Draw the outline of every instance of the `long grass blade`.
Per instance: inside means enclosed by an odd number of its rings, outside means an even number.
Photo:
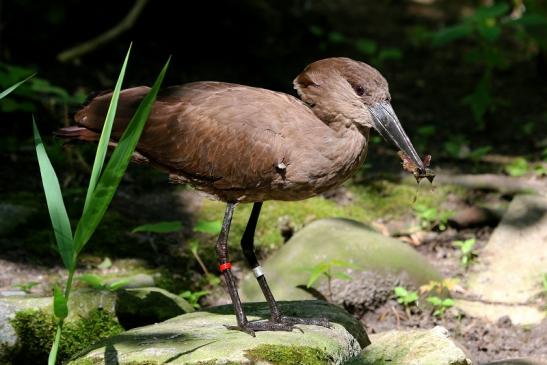
[[[35,121],[33,117],[33,130],[37,156],[39,164],[42,181],[46,197],[47,204],[59,252],[62,258],[65,267],[69,270],[73,269],[75,261],[75,256],[74,243],[70,223],[61,192],[58,178],[48,157]]]
[[[134,116],[120,139],[116,148],[112,154],[104,171],[98,182],[96,187],[92,194],[91,199],[87,208],[84,212],[80,221],[77,227],[74,240],[77,252],[80,252],[92,235],[105,213],[125,172],[151,110],[166,72],[170,60],[168,60],[159,75],[150,91],[140,104]]]
[[[19,87],[22,84],[30,79],[36,75],[36,73],[33,73],[33,74],[9,87],[5,90],[0,93],[0,100],[2,99]]]
[[[52,347],[49,354],[48,361],[48,365],[55,365],[56,363],[57,355],[60,343],[61,336],[62,332],[62,325],[63,325],[62,321],[58,321],[57,326],[56,333]]]
[[[121,88],[125,74],[132,45],[130,45],[123,64],[115,87],[112,96],[98,145],[88,188],[84,205],[84,212],[87,208],[93,191],[94,191],[102,169],[106,155],[117,108]]]

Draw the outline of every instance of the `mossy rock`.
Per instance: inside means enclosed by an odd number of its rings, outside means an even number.
[[[395,239],[381,235],[361,223],[345,219],[332,218],[315,221],[305,227],[289,240],[284,246],[265,261],[263,267],[271,289],[277,300],[296,300],[313,298],[309,291],[302,289],[307,283],[310,276],[310,269],[322,262],[326,262],[334,259],[348,262],[354,265],[356,271],[371,272],[399,277],[402,281],[418,287],[431,281],[442,281],[442,276],[424,257],[411,247]],[[250,301],[262,300],[263,296],[254,276],[248,274],[240,284],[242,299]],[[316,288],[322,284],[320,280],[315,283]]]
[[[152,287],[114,291],[89,289],[79,289],[71,293],[69,304],[69,315],[65,321],[59,358],[67,360],[76,353],[98,341],[139,325],[154,323],[194,310],[186,300],[159,288]],[[25,361],[33,359],[47,359],[56,328],[52,310],[52,298],[35,298],[26,296],[24,297],[11,297],[0,300],[0,364],[11,363],[15,364],[34,363]]]
[[[18,312],[12,322],[13,326],[18,337],[20,351],[17,352],[11,362],[17,364],[46,363],[56,330],[56,320],[50,312],[43,310],[28,309]],[[65,361],[75,354],[96,342],[120,333],[124,330],[118,322],[115,316],[104,310],[96,309],[89,312],[87,316],[64,324],[58,356],[59,361]]]
[[[332,328],[303,325],[297,326],[301,329],[290,332],[256,332],[256,338],[239,331],[229,330],[224,326],[236,324],[232,306],[220,306],[189,314],[185,314],[158,324],[137,328],[113,337],[89,349],[77,359],[72,361],[71,365],[104,364],[194,364],[303,364],[307,365],[332,364],[342,364],[358,355],[363,347],[370,343],[361,323],[338,307],[321,301],[301,301],[297,302],[279,302],[282,314],[304,317],[326,316],[331,322]],[[250,320],[268,319],[269,315],[268,303],[248,303],[243,306]]]

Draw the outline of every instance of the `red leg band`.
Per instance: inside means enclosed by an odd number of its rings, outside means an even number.
[[[231,269],[232,266],[230,262],[225,262],[227,263],[220,264],[219,267],[220,271],[223,272],[229,269]]]

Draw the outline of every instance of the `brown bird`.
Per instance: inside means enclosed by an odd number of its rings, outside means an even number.
[[[291,330],[298,324],[330,325],[326,319],[295,318],[282,315],[268,285],[254,252],[254,234],[262,205],[265,200],[302,200],[319,194],[342,183],[356,171],[366,157],[370,129],[374,128],[387,140],[404,152],[417,171],[417,176],[426,176],[426,168],[403,129],[391,106],[387,80],[375,69],[364,63],[345,58],[330,58],[311,63],[294,81],[294,86],[302,100],[280,92],[223,82],[196,82],[164,89],[157,98],[134,155],[135,160],[149,163],[167,172],[172,181],[189,184],[227,203],[223,224],[216,246],[220,268],[226,282],[237,319],[237,325],[228,328],[241,330],[253,335],[255,331],[270,330]],[[250,267],[253,271],[271,310],[271,319],[267,321],[249,321],[244,313],[231,270],[227,247],[228,236],[234,209],[238,203],[255,203],[241,242],[241,247]],[[108,93],[95,98],[75,115],[77,126],[63,128],[57,134],[64,138],[91,141],[98,140],[112,94]],[[149,88],[142,86],[122,91],[112,133],[113,145],[121,135]]]

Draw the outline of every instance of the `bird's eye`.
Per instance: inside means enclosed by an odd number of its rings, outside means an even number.
[[[359,96],[363,96],[365,94],[365,90],[363,86],[359,85],[355,85],[357,86],[354,86],[354,89],[357,95]]]

